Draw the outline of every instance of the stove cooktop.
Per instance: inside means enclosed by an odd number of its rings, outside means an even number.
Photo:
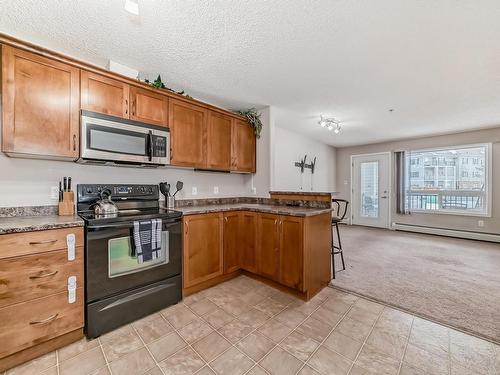
[[[163,220],[179,220],[182,216],[182,212],[174,210],[170,210],[162,208],[154,208],[152,209],[128,209],[120,210],[117,214],[111,215],[95,215],[93,211],[83,211],[78,213],[80,217],[84,220],[87,225],[94,225],[99,224],[130,221],[145,220],[156,218],[159,218]]]

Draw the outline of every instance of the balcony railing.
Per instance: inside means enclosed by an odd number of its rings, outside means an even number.
[[[444,190],[424,189],[418,190],[412,189],[411,191],[407,191],[406,197],[407,201],[407,207],[411,210],[420,210],[437,211],[441,210],[446,211],[457,211],[461,210],[466,211],[472,211],[481,212],[485,210],[485,191]]]

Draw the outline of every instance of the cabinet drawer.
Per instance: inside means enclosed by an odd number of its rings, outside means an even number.
[[[0,260],[0,308],[10,305],[46,296],[67,290],[67,280],[69,276],[76,276],[78,286],[84,286],[83,271],[83,247],[80,246],[75,249],[75,261],[68,261],[67,256],[67,250],[60,250],[32,255],[5,259]]]
[[[46,297],[13,305],[0,309],[0,358],[40,343],[82,327],[84,322],[83,291],[83,287],[79,287],[76,292],[76,302],[72,304],[68,303],[67,291],[59,293]]]
[[[82,227],[74,227],[74,228],[52,229],[54,230],[39,231],[1,235],[0,238],[0,259],[10,257],[34,254],[42,252],[57,250],[67,249],[67,242],[66,238],[68,234],[75,234],[76,240],[76,246],[83,246],[84,242],[83,229]]]

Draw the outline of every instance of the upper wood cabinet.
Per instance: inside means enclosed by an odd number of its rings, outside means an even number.
[[[2,53],[2,151],[13,156],[29,155],[50,158],[59,158],[76,159],[79,153],[79,70],[63,63],[21,50],[3,45]]]
[[[223,214],[224,220],[223,236],[224,248],[224,273],[231,273],[240,269],[240,242],[239,233],[244,228],[240,228],[240,212],[228,212]]]
[[[280,241],[279,228],[279,216],[271,214],[258,214],[258,244],[259,270],[260,275],[279,282],[280,280],[280,250],[279,245]]]
[[[130,86],[130,119],[160,126],[168,126],[168,97],[159,93],[133,86]]]
[[[184,288],[187,288],[223,274],[223,218],[221,213],[214,214],[207,214],[186,216],[184,219],[184,256],[183,279]]]
[[[295,289],[302,291],[303,289],[303,274],[304,270],[303,263],[304,246],[303,239],[303,232],[304,221],[301,217],[285,216],[280,216],[279,220],[280,232],[280,282],[283,284]]]
[[[253,127],[247,122],[237,119],[236,118],[233,122],[232,138],[233,136],[232,145],[232,161],[231,170],[242,172],[251,172],[255,173],[256,169],[256,139]]]
[[[205,108],[178,100],[170,99],[169,104],[169,125],[171,133],[171,165],[206,168],[207,123],[208,114]]]
[[[120,81],[87,71],[81,70],[81,107],[82,109],[114,116],[125,118],[129,118],[129,85]]]
[[[207,151],[207,168],[211,169],[228,171],[231,167],[231,158],[232,126],[233,118],[229,116],[213,111],[209,110],[208,114]]]
[[[253,212],[243,211],[240,215],[240,225],[241,229],[239,235],[239,246],[241,253],[240,259],[241,263],[241,268],[253,273],[258,273],[258,263],[257,240],[257,213]]]

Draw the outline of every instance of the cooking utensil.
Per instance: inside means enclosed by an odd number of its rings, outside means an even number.
[[[70,191],[71,191],[71,186],[72,178],[70,177],[68,177],[68,183],[67,190]]]
[[[170,197],[170,191],[169,193],[170,188],[170,184],[166,183],[167,182],[163,182],[159,184],[160,190],[161,192],[165,197],[166,202],[169,195]]]
[[[173,193],[174,198],[175,196],[179,191],[183,189],[183,182],[181,181],[177,181],[176,186],[176,190],[174,194]]]
[[[93,207],[95,215],[100,216],[109,216],[116,215],[119,210],[115,203],[111,199],[112,192],[108,189],[103,189],[100,194],[101,199],[95,203],[94,203]]]

